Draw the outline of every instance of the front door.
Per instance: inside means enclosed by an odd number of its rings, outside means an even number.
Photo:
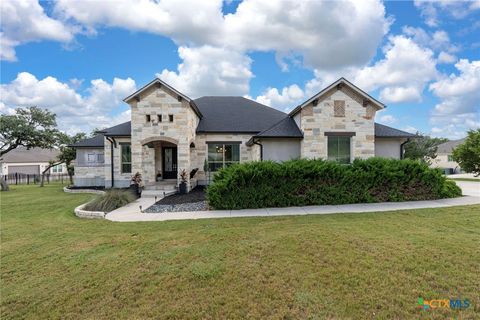
[[[176,179],[177,177],[177,147],[163,147],[162,150],[162,158],[163,174],[163,178],[166,179]]]

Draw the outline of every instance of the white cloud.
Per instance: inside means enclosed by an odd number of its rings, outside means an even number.
[[[425,20],[426,24],[431,27],[436,27],[440,25],[443,19],[440,17],[442,14],[447,15],[455,19],[463,19],[471,13],[479,9],[480,9],[480,1],[477,0],[473,1],[449,1],[427,0],[415,0],[414,4],[420,11],[421,15]]]
[[[414,134],[420,131],[416,128],[412,126],[406,126],[401,129],[401,130]]]
[[[1,29],[0,34],[0,43],[1,47],[0,56],[1,60],[16,61],[15,47],[21,44],[34,41],[47,40],[51,40],[66,43],[72,40],[74,35],[71,29],[61,22],[52,18],[47,16],[42,6],[35,0],[2,0],[0,4]]]
[[[470,61],[463,59],[455,64],[459,74],[452,74],[437,81],[430,85],[430,89],[436,96],[440,98],[440,102],[434,107],[430,121],[435,127],[444,129],[442,134],[439,130],[439,135],[445,136],[450,135],[458,137],[459,133],[465,135],[465,132],[470,129],[475,129],[480,127],[480,61]]]
[[[179,44],[193,44],[200,45],[212,42],[214,38],[220,36],[223,17],[221,10],[222,0],[197,1],[193,0],[164,0],[160,1],[140,0],[117,0],[113,2],[107,1],[85,0],[80,1],[58,0],[55,5],[55,13],[65,20],[73,20],[90,29],[104,26],[109,27],[117,27],[134,31],[139,31],[163,35],[170,37]]]
[[[443,50],[449,53],[454,53],[459,51],[459,47],[453,44],[452,43],[449,36],[447,32],[443,30],[439,30],[432,32],[428,32],[423,29],[418,27],[404,26],[402,29],[403,33],[409,37],[418,44],[423,47],[427,47],[435,51]]]
[[[249,93],[249,80],[254,76],[250,70],[251,60],[248,56],[233,50],[208,46],[194,48],[184,47],[179,47],[178,51],[180,58],[184,61],[178,67],[177,72],[171,71],[165,69],[160,73],[157,76],[182,92],[193,98],[205,95],[244,95]]]
[[[420,101],[425,85],[430,81],[436,77],[437,73],[435,61],[431,50],[420,46],[410,38],[402,35],[389,37],[389,42],[383,49],[385,57],[381,60],[377,61],[373,66],[369,66],[361,69],[353,75],[353,81],[359,86],[365,90],[369,91],[381,88],[381,100],[394,103],[412,101]]]
[[[456,56],[450,54],[443,51],[441,51],[438,56],[437,61],[440,63],[450,64],[456,62],[457,60]]]
[[[0,111],[4,113],[17,107],[36,106],[49,109],[57,115],[57,123],[60,129],[70,132],[89,131],[95,127],[109,127],[115,124],[107,113],[111,111],[120,111],[119,106],[123,98],[135,90],[135,83],[131,78],[124,79],[114,78],[113,83],[110,84],[101,79],[92,80],[86,94],[82,95],[68,84],[60,81],[53,77],[48,77],[39,80],[33,75],[27,72],[22,72],[17,75],[16,79],[7,84],[0,85],[1,106]],[[115,120],[119,121],[126,118],[122,112]]]
[[[385,124],[393,124],[397,122],[398,121],[394,116],[390,115],[386,114],[388,115],[383,115],[376,117],[378,121],[379,122]]]
[[[328,1],[275,1],[247,0],[239,4],[236,13],[225,15],[225,39],[218,38],[222,43],[226,43],[232,47],[245,50],[268,51],[274,51],[281,56],[301,55],[306,65],[316,68],[332,69],[341,67],[365,64],[374,56],[377,46],[388,31],[391,21],[385,17],[385,9],[381,1],[344,1],[340,2]]]
[[[261,103],[275,108],[284,110],[285,111],[289,111],[305,97],[304,92],[298,85],[295,84],[288,87],[283,88],[280,93],[277,88],[269,88],[259,96],[255,100]]]

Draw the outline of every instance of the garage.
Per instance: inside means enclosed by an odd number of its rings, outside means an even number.
[[[8,167],[8,173],[11,174],[17,173],[26,174],[32,174],[39,175],[40,173],[40,166],[38,165],[12,165]]]

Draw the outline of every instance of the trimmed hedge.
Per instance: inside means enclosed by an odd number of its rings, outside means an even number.
[[[426,164],[411,160],[399,160],[379,158],[371,158],[366,160],[356,160],[350,165],[343,165],[332,161],[300,159],[279,163],[268,161],[237,164],[221,170],[215,174],[214,182],[207,188],[207,199],[210,206],[216,209],[234,209],[320,205],[384,202],[391,202],[448,198],[461,196],[461,189],[452,181],[446,179],[438,169],[429,168]]]

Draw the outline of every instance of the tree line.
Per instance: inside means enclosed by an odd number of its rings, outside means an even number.
[[[15,114],[10,115],[0,114],[0,161],[3,156],[19,147],[24,147],[28,150],[34,148],[57,149],[59,153],[56,159],[52,159],[47,166],[41,173],[41,179],[40,186],[44,186],[45,175],[52,167],[61,164],[66,165],[71,184],[73,184],[73,179],[74,169],[72,164],[76,157],[76,150],[68,146],[89,137],[86,133],[79,133],[72,135],[62,132],[57,128],[56,115],[48,110],[39,108],[40,107],[15,108]],[[7,191],[9,188],[6,180],[2,177],[0,182],[2,191]]]

